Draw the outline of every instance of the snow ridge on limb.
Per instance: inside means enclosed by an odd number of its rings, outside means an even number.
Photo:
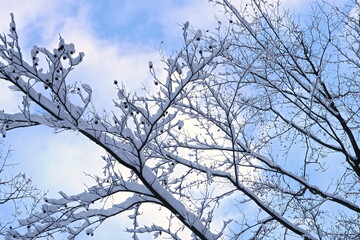
[[[93,113],[87,108],[93,91],[89,85],[84,84],[80,87],[69,84],[66,78],[73,68],[80,63],[85,54],[81,53],[74,58],[75,48],[73,44],[66,44],[61,36],[58,47],[51,52],[45,48],[35,46],[31,52],[32,58],[32,63],[28,63],[22,56],[14,21],[12,15],[11,34],[1,36],[0,56],[6,63],[1,62],[0,75],[2,79],[10,82],[15,86],[11,89],[24,93],[23,107],[20,113],[12,114],[0,113],[0,120],[3,126],[9,130],[20,127],[39,125],[43,125],[60,130],[74,130],[83,134],[108,152],[112,160],[107,161],[107,171],[119,164],[128,168],[134,173],[134,177],[127,179],[113,172],[107,174],[103,180],[98,180],[98,186],[91,187],[86,192],[76,195],[69,196],[61,191],[62,199],[46,199],[41,212],[34,214],[27,219],[19,220],[19,226],[8,231],[7,237],[19,237],[25,239],[29,239],[46,236],[59,231],[64,231],[68,233],[68,239],[72,239],[85,229],[88,235],[94,235],[92,225],[101,224],[106,218],[119,214],[143,203],[151,202],[164,206],[169,210],[200,239],[218,239],[218,235],[212,233],[199,217],[191,212],[160,183],[153,169],[147,165],[148,143],[167,131],[169,127],[183,127],[181,120],[176,124],[171,124],[176,114],[170,114],[164,118],[174,103],[183,97],[184,88],[191,83],[208,78],[216,65],[211,63],[229,46],[224,40],[216,49],[202,53],[201,57],[197,56],[198,41],[186,39],[187,45],[184,49],[180,51],[175,60],[168,61],[168,75],[165,83],[162,83],[161,92],[165,95],[164,100],[154,97],[153,100],[160,103],[153,114],[146,105],[141,106],[130,99],[121,95],[122,99],[126,99],[125,103],[115,104],[124,111],[122,116],[114,116],[115,123],[111,123]],[[119,192],[128,192],[134,195],[107,209],[91,209],[90,206]],[[35,104],[43,110],[42,115],[32,113],[31,103]],[[39,59],[42,55],[48,64],[46,70],[39,67]],[[76,94],[82,102],[80,106],[72,101],[71,94]],[[136,124],[136,128],[130,127],[130,121]],[[77,227],[71,226],[77,222],[83,222]],[[154,66],[150,67],[155,78]],[[86,92],[86,96],[81,92],[81,88]],[[134,117],[134,111],[139,117]],[[21,231],[25,228],[26,232]]]

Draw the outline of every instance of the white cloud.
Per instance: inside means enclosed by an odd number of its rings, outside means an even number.
[[[1,94],[0,101],[0,110],[4,110],[9,113],[13,113],[18,112],[18,105],[22,104],[21,103],[21,99],[19,98],[19,94],[12,92],[7,88],[11,85],[3,81],[0,81],[0,90]]]
[[[193,1],[191,2],[189,1],[179,5],[175,8],[170,4],[166,5],[167,11],[164,11],[163,16],[159,20],[166,30],[166,33],[170,35],[173,38],[179,38],[181,33],[181,28],[179,24],[185,23],[187,21],[196,29],[212,29],[216,23],[215,15],[223,15],[218,13],[219,7],[209,3],[206,1]]]
[[[115,43],[105,39],[101,39],[97,38],[97,34],[91,29],[91,23],[87,21],[86,17],[80,17],[76,19],[69,19],[60,30],[65,41],[70,41],[74,43],[78,51],[86,52],[84,60],[70,76],[73,81],[88,83],[92,86],[94,94],[94,101],[99,111],[103,107],[108,108],[113,105],[112,100],[116,95],[115,88],[113,82],[114,79],[124,83],[128,90],[134,91],[142,87],[141,83],[145,81],[149,74],[147,64],[150,58],[158,58],[158,52],[146,46],[140,45],[129,45],[129,43]],[[52,45],[56,46],[57,42],[53,41]]]
[[[38,127],[31,129],[26,129],[16,130],[7,136],[7,143],[12,143],[13,153],[13,161],[21,163],[18,168],[32,177],[34,183],[45,190],[50,189],[52,194],[56,194],[60,190],[67,191],[73,194],[80,192],[84,189],[84,183],[93,183],[90,178],[85,176],[84,172],[101,174],[101,169],[103,165],[100,156],[106,154],[96,145],[88,141],[84,137],[72,132],[64,132],[54,135],[51,130],[44,127]]]
[[[69,0],[56,0],[52,1],[40,0],[29,1],[19,0],[1,0],[2,7],[0,9],[1,16],[7,16],[9,17],[4,17],[0,23],[0,29],[3,31],[8,30],[8,24],[10,20],[10,12],[14,13],[18,31],[21,36],[26,36],[28,37],[23,39],[23,43],[28,41],[29,39],[34,40],[32,38],[34,34],[38,34],[38,31],[43,34],[40,40],[50,36],[49,32],[56,31],[56,26],[59,26],[68,16],[76,13],[72,10],[76,5]]]

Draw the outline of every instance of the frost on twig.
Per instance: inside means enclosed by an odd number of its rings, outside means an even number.
[[[6,234],[7,229],[11,228],[17,220],[17,218],[24,216],[23,209],[23,204],[28,211],[30,211],[35,208],[40,200],[44,194],[35,186],[31,179],[24,173],[11,174],[16,168],[16,164],[11,161],[11,151],[9,150],[5,152],[0,151],[0,206],[2,212],[0,226],[0,234]],[[9,212],[10,209],[13,212]]]

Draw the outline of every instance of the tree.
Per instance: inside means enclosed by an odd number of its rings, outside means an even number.
[[[159,68],[149,61],[149,70],[154,80],[154,86],[143,94],[130,94],[118,82],[114,82],[119,94],[114,101],[116,109],[101,115],[89,106],[93,90],[89,85],[70,82],[67,77],[83,58],[83,53],[75,54],[74,44],[68,44],[60,37],[59,44],[52,52],[36,45],[31,52],[32,62],[25,61],[20,48],[13,15],[10,25],[10,34],[1,36],[0,57],[0,78],[13,83],[12,89],[24,93],[21,112],[14,114],[0,113],[3,134],[15,128],[43,125],[58,130],[74,131],[83,135],[106,150],[104,177],[95,176],[97,184],[78,194],[69,196],[61,191],[61,199],[45,199],[41,211],[19,221],[19,226],[8,230],[7,238],[33,239],[59,232],[66,232],[69,239],[73,239],[83,231],[92,236],[96,227],[112,216],[132,212],[128,217],[133,220],[133,227],[125,229],[136,239],[143,233],[152,233],[155,239],[162,236],[178,239],[189,239],[188,233],[195,239],[271,239],[292,237],[300,239],[358,239],[360,226],[359,185],[360,169],[358,84],[359,66],[359,5],[357,1],[341,9],[324,1],[313,5],[313,15],[304,22],[298,21],[278,4],[255,0],[237,7],[228,0],[210,2],[224,7],[227,22],[219,22],[215,29],[210,31],[192,30],[187,22],[183,26],[183,47],[167,59],[163,57],[166,75],[159,74]],[[169,221],[167,225],[141,226],[141,212],[150,206],[161,206]],[[105,206],[98,203],[113,196],[119,196]],[[42,67],[40,57],[47,61]]]
[[[10,162],[11,151],[9,149],[6,153],[0,152],[0,206],[2,214],[0,216],[0,233],[5,234],[14,222],[16,222],[16,218],[20,216],[24,217],[25,216],[23,212],[26,211],[30,213],[34,210],[37,204],[41,199],[44,195],[40,190],[33,185],[31,179],[27,177],[24,173],[18,173],[14,175],[11,175],[9,169],[16,167],[14,163]]]

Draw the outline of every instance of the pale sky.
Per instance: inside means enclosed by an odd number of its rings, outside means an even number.
[[[217,11],[208,1],[194,0],[155,0],[141,1],[109,0],[105,1],[93,0],[31,0],[0,0],[0,32],[9,32],[10,11],[14,13],[23,53],[28,56],[33,45],[44,46],[51,50],[57,46],[59,34],[68,42],[73,42],[78,52],[85,52],[85,59],[70,76],[71,79],[91,85],[94,91],[95,104],[99,111],[112,105],[112,97],[116,98],[116,91],[113,84],[114,79],[124,83],[128,90],[136,91],[141,88],[143,83],[151,80],[148,70],[148,61],[152,60],[156,64],[160,64],[160,57],[157,49],[162,41],[167,55],[181,46],[181,24],[188,20],[194,29],[214,28],[216,21],[214,17]],[[84,183],[91,183],[90,179],[83,172],[101,174],[103,164],[100,156],[105,153],[94,144],[73,132],[53,134],[51,129],[44,127],[38,127],[29,129],[20,129],[9,132],[5,142],[5,147],[11,146],[14,150],[12,160],[19,163],[18,169],[32,177],[34,183],[44,190],[49,190],[49,197],[58,198],[57,192],[61,190],[71,194],[79,193],[85,189]],[[6,85],[0,80],[0,109],[4,109],[9,112],[16,112],[21,101],[18,95],[7,89]],[[119,239],[123,228],[122,221],[118,218],[113,221],[105,222],[102,228],[95,232],[97,239]],[[302,11],[306,10],[306,6],[298,4],[311,1],[287,0],[286,5]]]

